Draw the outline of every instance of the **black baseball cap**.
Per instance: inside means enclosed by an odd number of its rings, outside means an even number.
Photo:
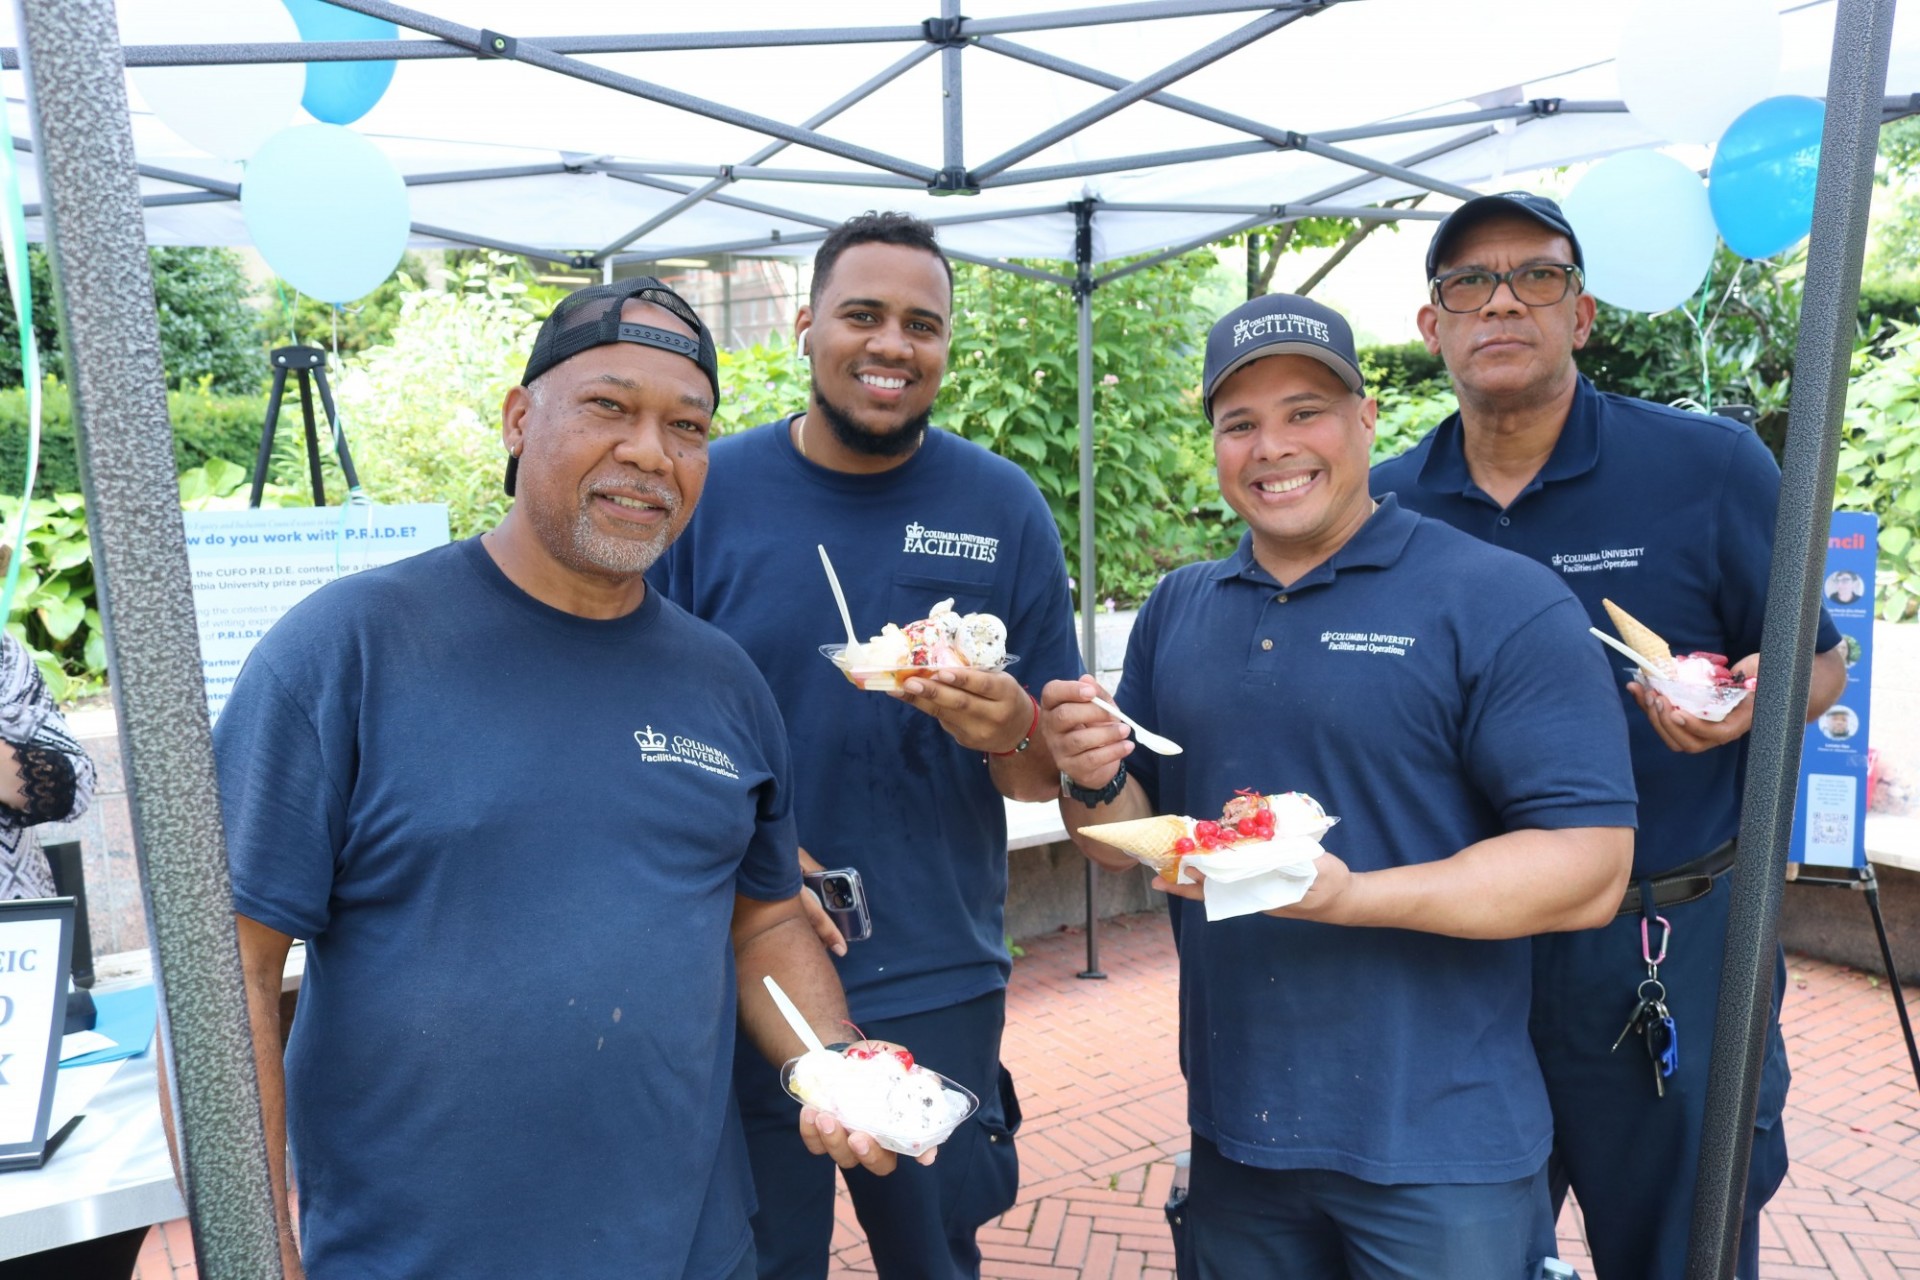
[[[1548,197],[1520,191],[1512,191],[1474,198],[1450,213],[1439,225],[1430,242],[1426,257],[1426,274],[1429,281],[1437,275],[1444,249],[1451,238],[1490,217],[1502,215],[1517,215],[1531,220],[1567,238],[1572,247],[1573,265],[1584,270],[1582,250],[1573,228],[1558,204]]]
[[[720,398],[716,347],[709,330],[681,296],[653,276],[639,276],[578,290],[564,298],[541,324],[520,383],[526,387],[558,364],[592,348],[624,342],[650,346],[682,356],[696,363],[711,383],[716,407]],[[622,308],[630,299],[658,305],[689,325],[696,337],[621,319]],[[518,458],[509,457],[503,486],[508,496],[514,495]]]
[[[1213,394],[1229,375],[1254,360],[1270,355],[1297,354],[1315,358],[1330,367],[1355,394],[1363,393],[1364,387],[1350,324],[1336,312],[1301,295],[1268,294],[1251,300],[1222,317],[1209,332],[1204,362],[1203,393],[1205,412],[1211,422]]]

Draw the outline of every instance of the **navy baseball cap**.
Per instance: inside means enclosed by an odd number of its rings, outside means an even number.
[[[589,349],[625,341],[676,353],[696,363],[709,381],[717,408],[720,398],[716,347],[711,334],[692,308],[680,295],[653,276],[640,276],[577,290],[562,299],[538,330],[520,385],[528,386],[553,367]],[[621,312],[630,299],[660,306],[687,324],[695,337],[622,319]],[[518,458],[509,456],[504,482],[506,495],[514,496]]]
[[[1364,385],[1350,325],[1338,312],[1298,294],[1269,294],[1250,300],[1217,321],[1209,333],[1204,361],[1203,398],[1207,419],[1212,420],[1212,399],[1221,382],[1241,367],[1264,356],[1291,354],[1308,356],[1327,364],[1356,395],[1364,392]]]
[[[1429,281],[1436,276],[1449,239],[1492,216],[1515,215],[1531,220],[1568,239],[1572,247],[1573,265],[1584,270],[1582,250],[1574,230],[1557,202],[1547,197],[1520,191],[1512,191],[1474,198],[1453,211],[1440,223],[1431,240],[1426,257],[1426,274]]]

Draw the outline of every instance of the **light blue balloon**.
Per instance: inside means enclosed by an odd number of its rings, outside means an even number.
[[[1719,140],[1710,169],[1709,192],[1713,217],[1728,247],[1748,260],[1775,256],[1810,234],[1824,117],[1824,103],[1811,97],[1784,95],[1762,100],[1736,118]]]
[[[352,123],[372,108],[385,93],[395,73],[395,61],[376,62],[326,62],[306,64],[302,106],[318,121],[340,125]],[[294,19],[303,40],[311,42],[381,40],[397,40],[396,24],[337,7],[322,0],[281,0]]]
[[[1587,289],[1603,300],[1626,309],[1650,312],[1663,311],[1680,304],[1698,288],[1710,267],[1717,243],[1706,189],[1697,174],[1680,161],[1655,150],[1638,150],[1617,154],[1591,168],[1568,195],[1562,208],[1582,244]]]
[[[241,188],[241,206],[251,239],[270,267],[302,293],[339,304],[365,295],[382,283],[402,259],[410,229],[410,205],[404,180],[385,155],[361,135],[332,124],[316,124],[285,128],[268,139],[246,164]]]

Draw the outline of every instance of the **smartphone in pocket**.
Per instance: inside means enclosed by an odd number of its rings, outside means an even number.
[[[816,894],[830,918],[849,943],[866,940],[871,936],[871,919],[860,873],[852,868],[804,872],[803,878],[806,887]]]

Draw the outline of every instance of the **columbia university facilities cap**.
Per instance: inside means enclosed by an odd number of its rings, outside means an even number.
[[[1426,276],[1430,280],[1437,276],[1440,263],[1445,260],[1444,251],[1452,239],[1469,228],[1493,216],[1514,215],[1530,220],[1568,239],[1572,249],[1573,265],[1584,270],[1582,249],[1571,225],[1558,204],[1550,198],[1526,192],[1510,191],[1469,200],[1453,211],[1440,223],[1430,242],[1426,257]]]
[[[541,324],[520,384],[525,387],[565,360],[593,348],[623,342],[650,346],[683,356],[697,364],[712,386],[716,406],[719,400],[717,353],[712,335],[686,300],[653,276],[640,276],[578,290],[564,298]],[[622,320],[621,311],[630,299],[660,306],[686,323],[696,336],[692,337],[658,327]],[[503,486],[508,496],[514,495],[518,458],[509,457]]]
[[[1265,356],[1289,354],[1305,355],[1325,363],[1357,395],[1365,389],[1350,325],[1338,312],[1300,295],[1271,294],[1252,299],[1220,319],[1210,331],[1205,352],[1203,380],[1204,408],[1209,421],[1213,418],[1212,400],[1221,382],[1242,366]]]

